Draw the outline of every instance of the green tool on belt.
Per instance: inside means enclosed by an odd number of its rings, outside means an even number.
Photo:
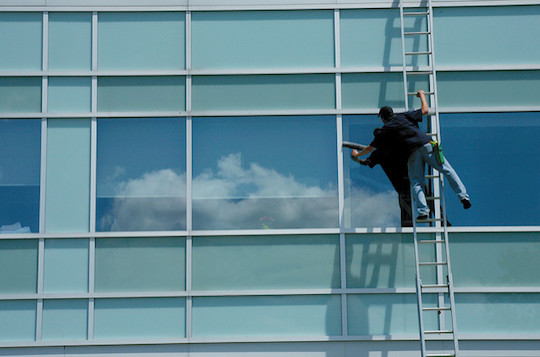
[[[443,154],[441,145],[436,141],[430,141],[430,142],[432,146],[435,157],[438,164],[441,165],[444,163],[444,156]]]

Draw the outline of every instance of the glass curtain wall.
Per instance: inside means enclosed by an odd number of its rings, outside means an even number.
[[[350,150],[340,148],[343,140],[369,145],[380,122],[377,108],[389,104],[397,111],[420,106],[417,99],[404,96],[399,12],[398,8],[296,9],[277,10],[197,11],[21,11],[0,12],[0,184],[0,346],[79,345],[102,341],[110,344],[209,341],[357,340],[418,338],[412,229],[403,227],[397,193],[381,167],[363,167],[350,159]],[[437,7],[435,18],[441,132],[445,152],[470,191],[473,208],[465,212],[449,191],[448,210],[459,328],[465,335],[516,338],[538,334],[540,280],[522,271],[537,271],[540,245],[539,149],[540,107],[536,98],[540,85],[539,52],[527,39],[539,37],[540,6]],[[405,47],[413,52],[427,49],[426,41],[407,40]],[[413,32],[426,30],[425,20],[410,20],[404,25]],[[427,77],[409,83],[409,91],[428,88]],[[434,315],[428,327],[437,326]],[[408,62],[421,67],[427,63]]]

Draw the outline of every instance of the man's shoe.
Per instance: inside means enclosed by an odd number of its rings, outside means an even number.
[[[469,199],[462,199],[461,202],[463,206],[464,209],[468,209],[472,206]]]

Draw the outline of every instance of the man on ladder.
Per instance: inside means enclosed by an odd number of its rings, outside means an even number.
[[[421,101],[421,109],[394,115],[392,108],[387,106],[380,109],[379,116],[384,124],[382,128],[377,134],[371,144],[360,151],[354,150],[351,156],[356,157],[371,153],[374,149],[395,150],[406,153],[409,179],[411,184],[411,190],[414,196],[417,207],[418,221],[427,219],[429,215],[429,209],[424,190],[424,173],[425,163],[444,174],[465,209],[471,208],[471,203],[465,187],[457,174],[448,161],[442,158],[441,163],[437,161],[431,138],[418,127],[417,123],[422,121],[422,116],[428,114],[429,107],[423,90],[418,90],[417,95]]]

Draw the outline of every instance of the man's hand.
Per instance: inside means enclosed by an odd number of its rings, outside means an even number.
[[[423,115],[427,115],[429,112],[429,106],[426,99],[425,95],[425,91],[421,90],[418,90],[416,96],[420,98],[421,102],[421,107],[422,113]]]
[[[351,153],[351,157],[353,158],[357,158],[359,153],[359,151],[355,149],[353,149]]]

